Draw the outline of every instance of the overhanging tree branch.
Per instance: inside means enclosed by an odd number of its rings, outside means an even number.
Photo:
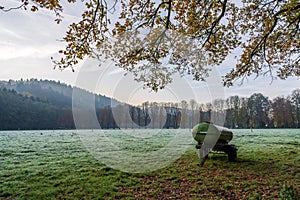
[[[211,43],[210,42],[211,37],[215,34],[215,30],[214,30],[218,24],[219,24],[221,20],[224,16],[226,11],[227,0],[224,0],[222,3],[222,9],[220,14],[217,19],[213,22],[208,32],[208,35],[206,39],[202,45],[202,49],[207,43]]]

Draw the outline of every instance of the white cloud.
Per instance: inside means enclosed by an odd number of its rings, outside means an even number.
[[[66,73],[60,73],[59,70],[53,70],[53,64],[50,58],[51,56],[58,57],[58,50],[63,48],[64,43],[57,41],[63,37],[68,25],[72,21],[77,19],[77,16],[65,15],[62,24],[58,25],[54,22],[55,16],[51,12],[43,10],[33,13],[30,11],[18,10],[14,10],[9,12],[0,12],[0,71],[1,69],[0,79],[39,78],[49,78],[54,77],[62,81],[67,78]],[[7,1],[7,4],[13,5],[12,4],[17,1]],[[64,71],[70,73],[68,69]]]
[[[15,44],[17,43],[0,42],[0,60],[8,60],[16,58],[30,59],[35,58],[50,58],[50,56],[57,52],[59,46],[55,45],[48,44],[42,45],[34,45],[34,46]]]

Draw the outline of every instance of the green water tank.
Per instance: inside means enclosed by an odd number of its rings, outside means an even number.
[[[215,142],[217,136],[217,143],[215,144],[227,144],[231,141],[233,137],[233,133],[227,128],[216,125],[212,123],[206,122],[202,122],[193,127],[192,134],[194,139],[200,144],[202,144],[205,137],[205,142],[208,143],[213,143]]]

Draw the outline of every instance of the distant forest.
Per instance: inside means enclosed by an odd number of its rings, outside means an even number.
[[[287,97],[280,96],[271,100],[267,97],[260,93],[256,93],[247,98],[243,97],[235,96],[230,97],[224,100],[214,100],[212,103],[200,104],[194,100],[171,103],[145,102],[138,106],[129,105],[101,95],[97,95],[81,89],[75,88],[81,90],[83,94],[95,96],[95,103],[96,113],[99,124],[103,129],[118,128],[131,128],[135,127],[146,128],[191,128],[198,123],[204,121],[209,121],[213,115],[225,118],[224,126],[231,128],[300,128],[300,89],[296,89]],[[53,81],[45,80],[29,79],[31,80],[9,81],[0,81],[0,130],[63,129],[75,129],[72,111],[72,93],[74,88],[68,85]],[[114,111],[118,113],[118,121],[115,120]],[[125,116],[125,112],[129,112],[130,119]]]

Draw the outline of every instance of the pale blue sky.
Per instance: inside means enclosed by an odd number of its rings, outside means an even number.
[[[282,95],[287,96],[293,90],[299,87],[299,79],[294,77],[284,81],[280,80],[274,80],[271,84],[271,79],[267,77],[250,78],[241,85],[238,82],[234,87],[226,88],[222,88],[220,75],[224,75],[227,72],[234,66],[235,62],[234,56],[229,57],[222,65],[218,67],[220,74],[219,76],[216,71],[207,83],[201,83],[193,81],[189,78],[183,79],[176,77],[174,83],[158,93],[149,92],[149,90],[143,90],[142,86],[133,81],[131,75],[124,77],[124,72],[110,64],[108,64],[102,68],[96,67],[94,61],[87,60],[80,63],[83,67],[80,73],[80,81],[76,83],[80,68],[79,66],[73,74],[69,68],[63,71],[53,70],[53,65],[50,59],[51,56],[58,57],[57,51],[63,48],[64,43],[58,41],[63,37],[69,22],[77,21],[82,11],[82,5],[78,3],[65,8],[64,18],[62,23],[58,25],[54,22],[55,16],[51,12],[42,10],[33,14],[30,11],[16,10],[6,13],[0,11],[0,65],[1,71],[0,76],[0,80],[35,78],[57,80],[68,84],[81,86],[101,94],[108,96],[112,96],[120,100],[136,104],[146,101],[180,101],[184,99],[188,101],[193,98],[201,102],[206,102],[215,97],[227,97],[232,95],[249,96],[256,92],[260,92],[271,98]],[[15,0],[0,0],[0,5],[13,5]],[[88,65],[92,65],[90,71]],[[91,81],[90,75],[94,81]]]

